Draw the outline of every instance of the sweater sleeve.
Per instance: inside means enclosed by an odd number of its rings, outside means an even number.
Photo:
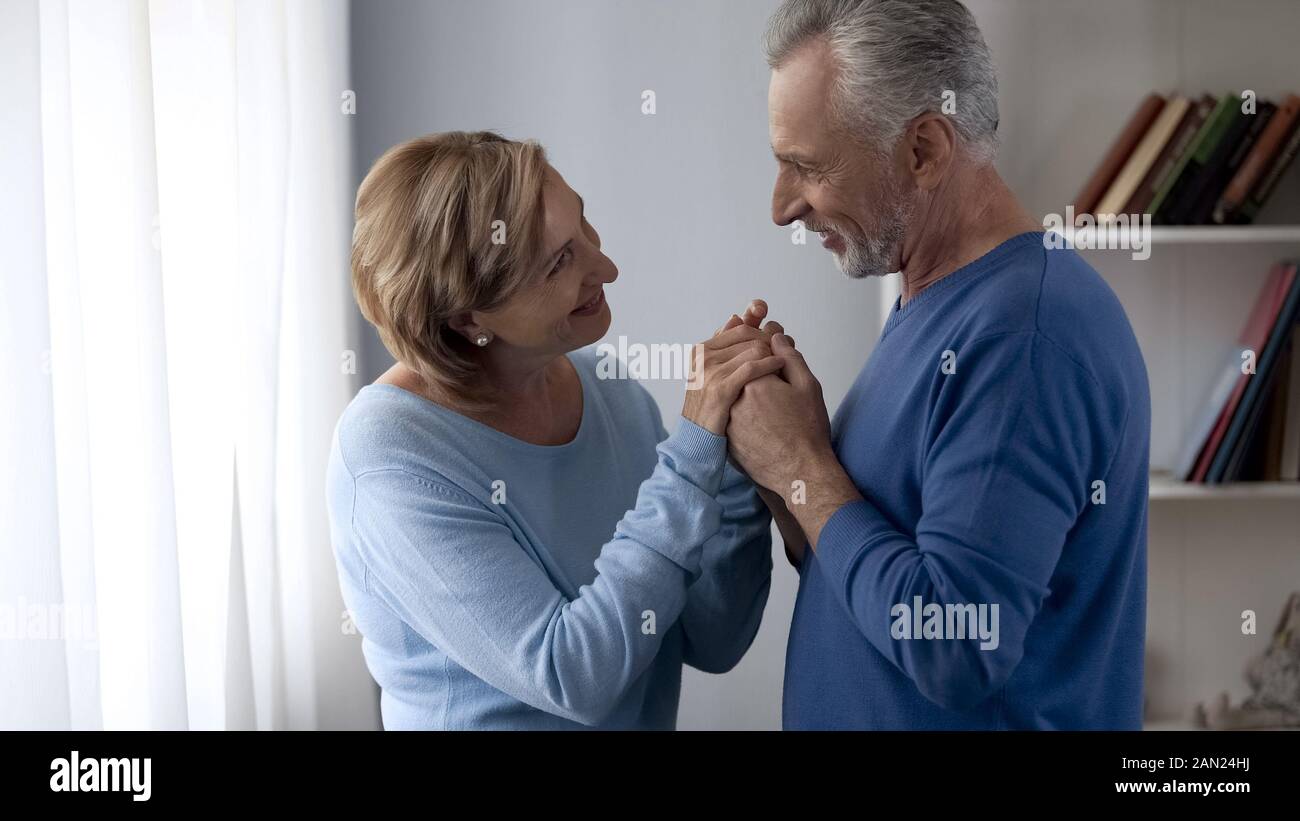
[[[392,468],[357,475],[352,522],[354,541],[366,567],[366,585],[418,633],[448,654],[455,662],[494,687],[531,706],[583,724],[596,725],[614,710],[625,692],[651,664],[667,631],[685,608],[688,587],[700,573],[704,544],[719,530],[722,508],[717,499],[725,458],[725,440],[683,419],[677,433],[657,446],[658,460],[651,476],[640,485],[636,506],[625,515],[595,561],[597,577],[570,602],[551,582],[498,514],[454,487]],[[656,631],[641,630],[647,613],[654,613]]]
[[[728,464],[718,499],[722,509],[720,530],[703,547],[701,576],[691,587],[681,621],[685,638],[684,661],[703,672],[726,673],[738,663],[750,646],[758,630],[769,593],[772,567],[771,517],[749,478]]]
[[[1025,637],[1044,600],[1068,532],[1086,510],[1094,481],[1104,479],[1127,416],[1086,371],[1052,342],[1034,331],[975,340],[957,351],[957,372],[939,379],[927,427],[922,489],[922,513],[914,535],[900,531],[874,503],[870,486],[861,488],[865,499],[845,505],[825,524],[811,565],[824,575],[865,638],[914,682],[925,697],[948,709],[968,709],[999,691],[1023,657]],[[908,641],[899,618],[922,624],[927,605],[939,605],[947,622],[948,605],[985,605],[990,636]],[[970,624],[969,609],[953,610]],[[911,616],[919,599],[923,614]]]

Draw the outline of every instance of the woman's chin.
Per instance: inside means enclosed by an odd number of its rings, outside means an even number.
[[[601,310],[588,316],[572,316],[570,320],[571,338],[577,343],[576,347],[581,348],[594,344],[604,337],[612,323],[612,313],[607,303],[602,303]]]

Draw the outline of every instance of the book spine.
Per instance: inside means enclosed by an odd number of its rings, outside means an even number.
[[[1280,152],[1243,207],[1242,214],[1251,220],[1263,206],[1300,150],[1300,124],[1296,124],[1285,148]]]
[[[1292,331],[1292,356],[1285,412],[1285,421],[1279,478],[1284,481],[1300,481],[1300,324],[1296,324]]]
[[[1206,97],[1200,100],[1180,125],[1178,131],[1158,160],[1155,166],[1139,186],[1138,190],[1123,210],[1127,213],[1147,213],[1157,191],[1161,189],[1187,152],[1193,140],[1216,105],[1213,98]]]
[[[1145,97],[1105,156],[1074,201],[1075,212],[1080,214],[1091,213],[1100,199],[1110,187],[1125,161],[1164,107],[1165,101],[1162,96],[1152,93]]]
[[[1285,302],[1274,322],[1258,360],[1258,368],[1247,383],[1241,402],[1235,410],[1223,441],[1215,454],[1206,478],[1206,483],[1217,484],[1223,481],[1228,463],[1237,445],[1266,380],[1260,378],[1268,373],[1279,353],[1279,349],[1294,321],[1296,310],[1300,305],[1300,278],[1295,276],[1295,265],[1291,264],[1291,282]]]
[[[1189,106],[1188,100],[1176,96],[1167,103],[1120,171],[1111,187],[1095,208],[1095,212],[1099,218],[1118,213],[1130,199],[1181,121]]]
[[[1271,162],[1285,146],[1288,135],[1300,116],[1300,96],[1292,94],[1280,105],[1270,122],[1233,177],[1215,208],[1214,222],[1226,224],[1238,221],[1236,212],[1246,201],[1255,185],[1267,171]]]
[[[1211,162],[1211,170],[1188,215],[1188,224],[1201,225],[1211,223],[1214,208],[1226,186],[1274,115],[1277,106],[1266,102],[1260,105],[1255,114],[1248,116],[1245,121],[1245,126],[1239,133],[1230,136],[1229,141],[1216,162]]]
[[[1158,217],[1175,188],[1181,184],[1185,185],[1184,179],[1187,167],[1201,147],[1229,112],[1233,105],[1235,95],[1225,95],[1216,105],[1196,134],[1191,144],[1178,161],[1174,169],[1156,194],[1149,206],[1148,211]]]

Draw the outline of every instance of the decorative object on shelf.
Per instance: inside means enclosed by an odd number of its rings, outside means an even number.
[[[1300,726],[1300,592],[1293,592],[1288,599],[1270,645],[1263,654],[1248,664],[1245,675],[1253,693],[1238,706],[1232,707],[1227,693],[1221,693],[1213,701],[1195,706],[1192,722],[1198,727],[1216,730],[1277,729]]]

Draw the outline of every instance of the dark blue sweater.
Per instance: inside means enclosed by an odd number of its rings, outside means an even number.
[[[1150,406],[1146,369],[1125,312],[1102,278],[1072,250],[1046,250],[1041,232],[1019,235],[926,289],[892,314],[873,353],[833,419],[833,439],[839,460],[866,499],[837,510],[822,532],[816,552],[807,551],[788,645],[783,720],[787,729],[1138,729],[1142,711]]]

